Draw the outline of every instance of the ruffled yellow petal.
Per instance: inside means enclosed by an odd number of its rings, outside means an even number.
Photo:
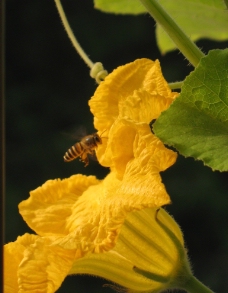
[[[18,271],[18,279],[19,293],[33,293],[31,292],[38,293],[36,292],[45,293],[53,293],[58,289],[70,270],[74,259],[75,254],[75,250],[68,250],[58,247],[50,246],[50,241],[46,238],[41,238],[36,240],[34,244],[29,246],[26,250],[23,260],[20,264]]]
[[[131,96],[126,97],[126,100],[124,101],[119,109],[119,117],[128,119],[132,120],[137,123],[144,123],[149,124],[153,119],[157,119],[160,115],[162,111],[166,110],[170,105],[173,100],[178,94],[170,92],[169,97],[160,95],[156,92],[152,94],[143,89],[134,92]]]
[[[169,203],[170,199],[160,178],[157,168],[152,172],[143,166],[150,158],[144,157],[145,153],[142,156],[128,164],[123,178],[119,179],[116,172],[111,172],[103,181],[99,181],[90,176],[87,181],[82,175],[71,176],[69,179],[48,181],[41,187],[33,191],[29,199],[21,203],[19,207],[22,215],[24,219],[36,232],[48,235],[52,245],[59,245],[67,249],[76,249],[76,256],[79,258],[91,251],[96,252],[100,252],[109,250],[115,246],[120,230],[126,216],[129,212],[147,207],[157,207]],[[77,184],[86,183],[85,185],[77,188]],[[47,203],[50,194],[51,200]],[[31,214],[35,217],[33,220]],[[78,193],[80,189],[81,194]]]
[[[94,115],[94,127],[100,131],[108,130],[114,122],[118,115],[123,102],[129,97],[135,94],[135,91],[139,91],[143,90],[154,96],[162,96],[169,100],[169,104],[177,95],[177,93],[172,93],[167,83],[163,77],[160,68],[159,62],[157,59],[155,62],[144,58],[143,59],[139,59],[131,63],[119,67],[106,77],[105,81],[100,84],[89,102],[91,111]],[[146,122],[144,119],[140,122]]]
[[[19,211],[28,225],[38,234],[42,236],[59,236],[68,234],[68,230],[66,222],[71,215],[74,204],[85,190],[90,186],[98,184],[99,180],[94,177],[96,176],[85,176],[78,174],[64,180],[48,180],[45,184],[31,192],[30,191],[30,196],[27,200],[23,201],[19,204]]]
[[[177,155],[176,153],[166,148],[162,142],[154,135],[151,132],[149,125],[145,123],[136,123],[131,120],[118,118],[115,122],[112,127],[109,134],[109,139],[105,149],[101,148],[97,150],[97,156],[102,164],[106,166],[109,166],[117,172],[119,178],[123,178],[127,164],[131,165],[144,157],[144,158],[140,167],[142,169],[140,173],[145,173],[149,171],[148,175],[155,172],[160,172],[165,170],[173,164],[175,163]],[[135,166],[138,172],[137,164]]]
[[[24,256],[24,253],[27,247],[33,243],[34,243],[38,237],[39,236],[26,234],[22,236],[19,236],[15,242],[11,242],[5,245],[4,248],[4,292],[7,293],[17,293],[19,292],[18,281],[18,268]]]
[[[75,258],[75,250],[68,250],[58,247],[50,246],[50,242],[49,239],[34,235],[25,234],[24,236],[18,237],[16,241],[5,245],[4,250],[4,292],[7,293],[38,293],[36,292],[50,293],[54,292],[58,289],[71,268],[73,261]]]

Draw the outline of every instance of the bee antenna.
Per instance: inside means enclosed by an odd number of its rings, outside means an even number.
[[[102,132],[100,135],[100,137],[104,138],[106,137],[102,137],[102,134],[108,129],[106,129],[103,131]]]

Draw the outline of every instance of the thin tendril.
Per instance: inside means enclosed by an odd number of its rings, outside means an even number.
[[[103,67],[102,63],[98,62],[94,63],[89,59],[87,55],[82,48],[76,38],[69,24],[62,6],[60,0],[54,0],[61,19],[68,36],[77,52],[88,66],[91,70],[90,72],[90,76],[95,79],[98,84],[105,79],[105,78],[108,74],[108,73]]]
[[[61,4],[60,0],[54,0],[58,11],[64,27],[67,33],[67,34],[71,41],[74,47],[78,53],[87,65],[91,68],[95,65],[94,64],[88,57],[82,48],[74,35],[72,30],[66,17],[65,13]]]

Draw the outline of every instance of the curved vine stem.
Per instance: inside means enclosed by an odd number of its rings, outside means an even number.
[[[103,67],[102,63],[98,62],[94,63],[90,60],[88,56],[82,48],[76,38],[70,26],[62,6],[60,0],[54,0],[61,19],[68,36],[77,52],[88,66],[91,70],[90,72],[90,76],[95,79],[98,84],[103,80],[104,80],[108,73]]]
[[[67,33],[67,34],[71,41],[74,47],[78,53],[87,65],[91,68],[94,66],[94,63],[89,59],[87,55],[82,48],[74,35],[74,34],[71,28],[67,19],[60,0],[54,0],[58,11],[64,27]]]
[[[205,56],[201,50],[197,47],[177,24],[161,5],[158,0],[140,0],[140,1],[145,7],[150,14],[155,20],[158,24],[160,24],[165,31],[176,45],[177,47],[193,66],[197,66],[201,58]]]

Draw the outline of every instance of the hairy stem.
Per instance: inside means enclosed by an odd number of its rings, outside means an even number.
[[[187,281],[182,288],[183,289],[190,293],[213,293],[213,291],[211,290],[202,283],[196,278],[193,276]]]
[[[204,55],[202,51],[197,47],[177,24],[165,10],[160,4],[159,1],[155,0],[140,0],[141,2],[145,7],[158,24],[160,24],[172,40],[175,43],[177,47],[193,66],[197,66],[200,60]]]

